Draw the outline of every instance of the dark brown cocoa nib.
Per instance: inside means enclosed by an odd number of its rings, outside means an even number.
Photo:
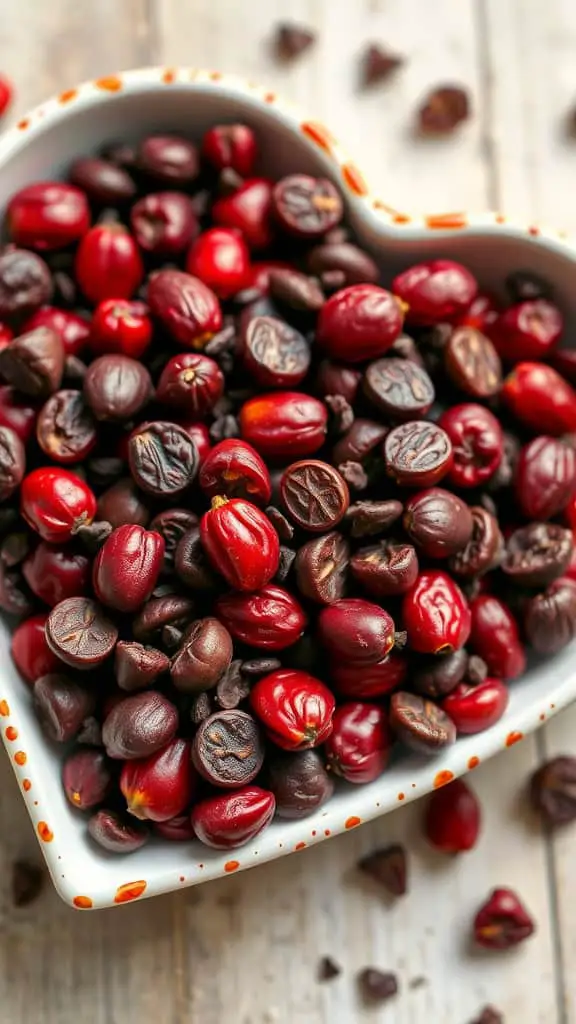
[[[456,727],[448,715],[435,704],[407,691],[397,691],[392,696],[390,706],[390,725],[399,738],[408,746],[417,752],[430,755],[456,741]]]
[[[295,571],[298,588],[302,595],[313,601],[323,604],[329,604],[344,596],[350,556],[349,546],[343,535],[335,531],[309,541],[300,548],[295,557]]]
[[[405,848],[399,844],[394,844],[384,848],[378,849],[360,859],[358,863],[359,870],[384,888],[392,895],[397,896],[404,895],[407,891],[407,856]]]
[[[423,101],[418,111],[418,127],[423,134],[450,134],[456,127],[470,116],[470,103],[467,91],[463,87],[452,85],[444,85],[431,90]]]
[[[42,868],[22,859],[14,862],[12,866],[11,891],[13,905],[18,908],[22,908],[31,904],[40,896],[45,880],[45,873]]]
[[[567,824],[576,819],[576,758],[567,755],[554,758],[543,765],[533,774],[530,785],[530,795],[533,806],[541,815],[546,824],[552,827]]]
[[[40,327],[28,333],[19,336],[0,352],[0,373],[4,379],[19,391],[34,398],[46,398],[60,387],[64,371],[64,348],[60,335],[55,331],[47,327]]]
[[[241,661],[237,659],[231,662],[218,681],[214,693],[214,700],[218,707],[224,710],[230,710],[236,708],[248,695],[250,691],[250,685],[248,681],[241,671]]]
[[[53,285],[49,269],[45,261],[38,255],[27,250],[10,247],[0,254],[0,318],[29,315],[40,307],[50,301],[53,291]]]
[[[162,674],[168,671],[170,665],[170,661],[167,655],[152,647],[147,647],[137,642],[121,641],[115,647],[115,662],[114,667],[117,684],[122,689],[128,691],[140,690],[152,685]]]
[[[120,354],[111,354],[99,357],[90,364],[84,378],[83,387],[85,400],[96,418],[101,421],[117,423],[128,421],[143,410],[153,394],[152,380],[148,371],[139,361]]]
[[[404,62],[404,58],[378,44],[370,44],[365,51],[362,60],[362,83],[367,87],[389,79],[393,74]]]
[[[415,690],[421,695],[436,698],[444,696],[451,692],[465,677],[468,664],[468,655],[464,650],[460,649],[449,654],[432,656],[422,656],[416,660],[413,667],[412,682]]]
[[[290,60],[297,57],[312,46],[316,39],[316,34],[311,30],[303,26],[287,23],[279,24],[276,31],[275,46],[277,54],[282,60]]]
[[[328,956],[323,956],[319,962],[317,973],[318,981],[323,982],[329,981],[340,975],[342,973],[342,969],[332,957]]]
[[[231,789],[248,784],[256,778],[264,761],[265,746],[260,727],[252,715],[242,710],[231,709],[217,711],[200,725],[194,737],[191,754],[193,763],[197,771],[204,779],[212,784],[225,789]]]
[[[67,742],[74,738],[80,730],[86,718],[92,714],[95,704],[94,696],[89,690],[82,687],[72,679],[60,673],[51,673],[40,677],[34,682],[33,697],[35,711],[44,732],[51,740],[62,743]]]
[[[378,969],[369,967],[359,972],[358,977],[358,983],[361,994],[365,1001],[369,1003],[376,1003],[385,1001],[397,994],[398,990],[398,983],[397,976],[391,972],[385,972]]]
[[[175,687],[182,692],[195,693],[213,688],[231,663],[233,648],[232,639],[227,630],[217,618],[207,617],[191,624],[186,631],[179,649],[172,660],[170,669],[172,681]]]
[[[571,579],[557,579],[545,591],[529,599],[524,607],[524,630],[530,645],[540,654],[554,654],[567,645],[576,635],[576,582]]]
[[[402,503],[394,499],[383,501],[361,501],[350,504],[343,521],[350,526],[351,537],[358,538],[377,535],[385,532],[401,517],[403,510]]]
[[[325,296],[316,279],[295,270],[278,268],[271,270],[269,274],[269,288],[272,298],[292,310],[311,313],[318,312],[325,300]]]
[[[315,750],[306,750],[292,753],[275,752],[267,765],[267,776],[268,784],[276,799],[276,812],[279,817],[286,819],[302,819],[313,813],[332,797],[334,789],[334,779],[325,768],[322,756]]]
[[[213,712],[212,702],[208,692],[204,692],[193,696],[190,707],[190,718],[193,725],[198,725],[209,717]]]
[[[485,1006],[479,1015],[471,1024],[504,1024],[504,1017],[499,1011],[492,1006]]]

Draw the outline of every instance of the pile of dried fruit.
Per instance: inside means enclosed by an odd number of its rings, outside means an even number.
[[[330,797],[337,774],[354,783],[368,783],[384,772],[394,742],[429,755],[496,722],[507,708],[508,682],[525,671],[525,637],[539,653],[552,654],[570,641],[576,629],[576,590],[572,530],[576,524],[576,398],[574,353],[556,351],[564,323],[546,283],[518,272],[508,278],[511,305],[500,311],[464,266],[441,258],[408,268],[382,288],[377,266],[342,227],[343,202],[332,182],[295,173],[276,182],[255,174],[258,140],[245,124],[211,127],[200,144],[160,134],[74,161],[67,182],[32,183],[11,197],[7,211],[8,243],[0,254],[0,521],[0,606],[23,620],[13,633],[12,652],[48,737],[67,745],[62,782],[71,805],[89,813],[89,835],[108,850],[126,853],[143,845],[153,831],[169,840],[193,838],[222,850],[248,842],[277,815],[294,819],[311,813]]]

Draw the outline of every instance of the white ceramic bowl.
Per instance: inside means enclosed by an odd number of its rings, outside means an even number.
[[[426,257],[439,256],[461,260],[478,276],[481,285],[497,292],[506,273],[519,267],[541,273],[552,281],[569,322],[576,320],[576,253],[560,236],[536,228],[511,225],[496,213],[470,217],[462,212],[415,220],[393,209],[369,191],[363,177],[328,130],[318,122],[308,121],[273,94],[247,81],[213,72],[184,69],[159,68],[134,71],[90,82],[60,95],[33,111],[0,139],[0,196],[4,204],[15,190],[30,182],[64,173],[74,156],[95,151],[105,142],[116,139],[135,140],[155,130],[176,131],[197,138],[211,123],[244,120],[255,127],[261,144],[262,170],[273,177],[299,170],[331,176],[346,198],[348,220],[360,243],[370,250],[381,264],[385,280],[402,267]],[[576,651],[573,646],[531,670],[511,688],[511,700],[505,717],[489,731],[460,741],[435,760],[401,756],[379,780],[363,788],[342,784],[328,806],[302,822],[276,822],[250,845],[227,853],[214,852],[199,844],[157,843],[122,858],[99,852],[87,839],[85,820],[68,806],[60,784],[60,754],[43,739],[32,711],[29,690],[21,681],[9,657],[9,631],[0,624],[0,649],[5,666],[0,676],[0,725],[3,738],[55,885],[64,900],[80,909],[101,908],[195,884],[278,857],[349,829],[396,807],[469,770],[498,751],[517,742],[576,696]]]

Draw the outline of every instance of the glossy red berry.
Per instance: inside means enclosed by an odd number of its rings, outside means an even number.
[[[140,360],[152,341],[152,326],[147,307],[144,303],[132,300],[111,298],[100,302],[94,312],[90,328],[89,344],[92,351],[97,355],[116,353]]]
[[[516,468],[515,479],[515,491],[518,504],[524,516],[529,520],[544,520],[554,517],[566,507],[576,491],[576,451],[561,440],[546,436],[539,436],[522,448]]]
[[[329,689],[319,680],[303,671],[290,669],[280,669],[260,679],[251,690],[250,701],[252,709],[264,726],[268,736],[277,746],[287,750],[301,750],[318,746],[325,742],[332,730],[332,720],[335,708],[335,700]]]
[[[404,316],[402,303],[390,292],[374,284],[358,284],[338,291],[326,301],[319,314],[316,337],[318,345],[333,359],[354,363],[374,358],[386,352],[401,333]]]
[[[392,739],[384,709],[378,705],[355,701],[342,704],[336,710],[333,717],[333,729],[326,742],[325,747],[329,768],[349,782],[357,784],[365,784],[373,781],[383,773],[387,765],[392,744]]]
[[[473,925],[473,935],[476,942],[486,948],[496,950],[506,949],[517,945],[532,935],[535,929],[534,921],[514,891],[507,888],[495,888],[476,914]]]
[[[189,806],[193,798],[196,782],[196,776],[191,762],[190,743],[180,738],[175,738],[164,747],[147,758],[125,761],[120,778],[120,789],[127,802],[128,811],[137,818],[159,822],[168,821],[182,814]]]
[[[213,447],[202,463],[199,475],[199,484],[206,496],[212,498],[220,494],[229,498],[236,497],[244,498],[264,506],[270,503],[272,490],[269,471],[262,458],[255,449],[244,441],[235,438],[224,440]]]
[[[336,664],[344,664],[361,666],[368,665],[373,666],[379,664],[391,651],[395,641],[395,627],[391,616],[381,607],[364,599],[352,598],[345,598],[336,601],[321,610],[317,622],[318,636],[326,651]]]
[[[84,236],[77,251],[75,261],[75,275],[84,295],[95,304],[107,299],[130,299],[143,280],[144,268],[138,248],[134,239],[123,225],[113,223],[98,225],[90,229]]]
[[[266,458],[290,460],[315,453],[324,443],[327,430],[328,414],[326,406],[317,399],[305,393],[283,391],[257,396],[245,402],[240,411],[239,420],[242,437]]]
[[[520,362],[504,381],[501,394],[504,403],[510,412],[525,426],[539,434],[547,434],[556,437],[576,430],[576,391],[551,367],[541,363],[531,362]]]
[[[187,272],[197,277],[213,290],[220,299],[228,299],[246,286],[250,259],[248,248],[242,236],[237,230],[215,227],[205,231],[194,241],[187,255],[186,264]]]
[[[526,655],[520,637],[517,623],[507,606],[498,597],[488,594],[481,594],[470,603],[471,618],[470,644],[474,652],[481,656],[488,666],[491,675],[504,680],[510,680],[522,675],[526,668]]]
[[[475,734],[485,730],[498,722],[506,710],[509,699],[509,693],[507,688],[501,680],[494,678],[487,678],[481,683],[475,686],[465,683],[461,683],[447,696],[443,700],[441,704],[442,709],[448,714],[454,723],[459,735]]]
[[[18,670],[26,682],[32,684],[39,678],[53,672],[57,672],[62,666],[62,662],[52,651],[48,645],[45,634],[45,629],[48,613],[43,613],[32,616],[18,625],[12,634],[11,643],[11,655]]]
[[[0,386],[0,426],[11,428],[25,445],[34,434],[38,410],[32,406],[27,398],[9,385]]]
[[[249,178],[236,191],[217,200],[212,207],[212,217],[215,223],[224,227],[237,229],[241,231],[245,241],[250,249],[264,249],[272,244],[274,236],[272,224],[272,202],[273,184],[266,178]]]
[[[178,270],[160,270],[150,276],[148,282],[147,300],[153,315],[179,344],[187,348],[202,349],[210,339],[222,327],[222,313],[218,299],[215,293],[196,277]]]
[[[455,324],[462,326],[469,326],[488,336],[491,336],[491,331],[499,316],[499,310],[492,296],[484,293],[478,293],[466,310],[455,319]]]
[[[562,314],[554,304],[544,299],[535,299],[519,303],[510,307],[500,315],[491,327],[490,335],[501,357],[506,361],[515,363],[524,360],[536,361],[546,359],[559,340],[564,326]]]
[[[93,582],[95,595],[102,603],[124,613],[135,612],[151,595],[163,566],[165,546],[164,538],[156,531],[148,531],[139,525],[127,524],[117,528],[112,532],[98,552],[93,569]]]
[[[224,850],[236,848],[249,842],[265,829],[274,816],[276,804],[273,793],[256,786],[246,786],[241,789],[206,798],[195,805],[191,815],[191,823],[195,834],[199,840],[209,847]]]
[[[257,155],[257,148],[256,137],[253,131],[249,126],[240,123],[234,124],[215,125],[204,134],[201,147],[201,155],[215,170],[220,171],[230,168],[243,177],[247,177],[252,173]]]
[[[140,199],[132,208],[130,216],[130,224],[136,240],[141,249],[157,256],[171,256],[178,255],[186,250],[200,229],[190,197],[181,192],[167,191],[148,194]]]
[[[407,306],[406,319],[410,324],[427,325],[456,319],[469,308],[477,293],[477,282],[471,273],[462,265],[450,260],[437,259],[412,266],[398,275],[393,281],[392,290]]]
[[[69,597],[80,596],[87,593],[90,585],[90,562],[87,556],[77,552],[67,546],[57,546],[41,541],[26,558],[22,565],[22,572],[30,588],[35,595],[51,607]]]
[[[407,677],[408,669],[408,661],[404,655],[392,651],[388,656],[374,664],[362,665],[355,662],[348,663],[342,659],[338,658],[331,662],[329,675],[329,679],[335,690],[341,695],[350,699],[371,700],[390,692],[401,686]]]
[[[0,117],[5,114],[12,102],[14,89],[11,80],[5,75],[3,73],[0,77]]]
[[[434,654],[449,653],[464,646],[470,634],[471,616],[469,605],[461,590],[447,573],[440,571],[423,571],[419,576],[413,588],[403,599],[402,610],[403,625],[408,632],[408,641],[412,649],[421,653]]]
[[[220,597],[217,602],[217,614],[234,639],[258,649],[273,651],[282,650],[291,646],[301,637],[307,624],[307,616],[296,598],[282,587],[271,583],[252,593],[239,593],[231,592]]]
[[[91,329],[90,324],[86,318],[70,311],[51,306],[44,306],[33,314],[26,322],[23,327],[23,333],[28,333],[39,328],[45,327],[55,331],[61,338],[66,356],[76,356],[81,355],[87,344]]]
[[[17,245],[42,250],[52,250],[64,247],[78,241],[90,228],[90,210],[85,194],[73,185],[55,181],[36,183],[26,186],[12,196],[7,208],[7,220],[10,237]]]
[[[44,467],[33,471],[24,478],[21,489],[21,513],[28,524],[46,541],[57,544],[70,540],[77,526],[90,524],[95,516],[97,504],[95,496],[86,483],[75,474],[67,470],[53,467]]]
[[[200,353],[185,352],[174,356],[166,363],[157,385],[157,400],[195,420],[203,417],[209,413],[222,395],[224,388],[224,377],[216,361]]]
[[[457,779],[435,791],[429,798],[425,807],[424,830],[427,839],[436,849],[449,854],[455,854],[473,849],[477,842],[481,825],[481,809],[478,799],[472,789],[461,779]]]
[[[439,426],[446,432],[452,444],[453,454],[453,461],[448,477],[454,486],[466,488],[479,487],[492,477],[502,460],[504,445],[503,431],[499,422],[493,414],[485,407],[475,403],[463,403],[452,407],[443,412],[438,421]]]
[[[224,577],[231,586],[240,591],[255,591],[266,585],[277,572],[279,560],[279,538],[270,521],[257,506],[243,499],[237,498],[229,499],[218,496],[212,499],[212,507],[202,518],[200,524],[201,541],[211,563]]]

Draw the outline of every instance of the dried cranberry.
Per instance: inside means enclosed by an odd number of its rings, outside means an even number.
[[[284,459],[296,458],[312,454],[322,446],[326,435],[328,415],[326,406],[317,399],[304,393],[283,391],[255,397],[245,402],[240,411],[239,418],[242,437],[265,457]]]
[[[79,188],[60,182],[49,181],[29,184],[13,195],[7,207],[7,220],[10,237],[16,244],[42,250],[50,250],[62,248],[79,240],[87,231],[90,225],[90,212],[85,194]]]
[[[187,185],[197,178],[199,171],[199,164],[197,147],[192,143],[178,135],[152,135],[143,140],[138,149],[137,160],[140,167],[151,177],[167,185]]]
[[[402,612],[403,623],[408,632],[409,645],[415,650],[422,653],[435,654],[448,653],[463,646],[469,637],[471,626],[471,614],[469,606],[459,587],[446,573],[438,571],[425,571],[420,574],[413,588],[403,599]]]
[[[140,199],[132,208],[130,215],[130,224],[136,240],[140,248],[157,256],[172,256],[181,254],[188,247],[199,230],[198,223],[190,197],[181,192],[167,191],[148,194]]]
[[[85,296],[93,303],[98,303],[106,299],[130,299],[140,284],[144,275],[144,269],[139,251],[133,238],[124,226],[116,224],[105,224],[93,227],[85,233],[75,256],[75,272],[77,280]]]
[[[201,153],[204,158],[214,169],[221,171],[227,168],[231,168],[243,177],[248,177],[252,173],[257,154],[257,146],[255,134],[249,125],[241,124],[233,124],[215,125],[204,134],[202,142]]]
[[[466,546],[471,538],[473,530],[473,519],[469,507],[457,496],[441,488],[431,488],[420,492],[410,498],[406,504],[403,519],[404,528],[413,542],[424,555],[433,558],[445,558],[455,554]]]
[[[129,524],[118,527],[113,531],[99,551],[93,566],[93,579],[94,591],[99,600],[108,606],[125,613],[136,611],[150,596],[155,586],[163,564],[165,546],[163,537],[159,533],[145,530],[141,526]]]
[[[515,363],[525,360],[545,360],[560,338],[564,325],[562,315],[557,307],[545,299],[539,298],[522,302],[509,308],[499,315],[491,330],[491,335],[502,358],[509,362]]]
[[[453,320],[464,312],[474,299],[477,291],[477,284],[471,273],[462,265],[453,261],[439,259],[414,265],[399,274],[393,281],[392,290],[397,297],[407,304],[407,318],[410,324],[426,325]]]
[[[275,811],[275,799],[273,793],[252,785],[230,793],[216,795],[200,801],[193,808],[191,819],[193,829],[198,839],[206,845],[218,849],[226,850],[244,845],[265,829],[272,819]]]
[[[405,656],[392,651],[389,655],[377,662],[364,665],[354,661],[346,661],[338,657],[330,664],[329,679],[339,694],[350,699],[371,700],[390,692],[399,687],[404,683],[408,673],[408,662]]]
[[[378,663],[390,653],[395,641],[394,622],[388,613],[377,605],[362,599],[352,598],[338,601],[320,611],[317,622],[319,639],[332,658],[357,665],[373,665]]]
[[[223,393],[224,385],[224,377],[217,363],[209,357],[199,353],[182,353],[171,358],[164,368],[157,385],[157,397],[160,402],[172,408],[176,408],[192,418],[201,418],[211,411]]]
[[[331,733],[335,702],[333,695],[321,681],[303,671],[282,669],[261,678],[253,687],[250,696],[251,707],[264,726],[269,737],[277,746],[287,750],[300,750],[321,745]]]
[[[272,200],[273,211],[280,225],[286,232],[299,238],[312,239],[328,232],[339,223],[342,217],[343,207],[341,196],[331,181],[302,174],[292,174],[279,180],[273,189]]]
[[[152,313],[180,345],[189,348],[201,349],[222,326],[222,314],[218,299],[214,292],[201,281],[191,275],[178,270],[161,270],[151,275],[148,281],[147,299]]]
[[[85,348],[90,334],[93,329],[86,318],[68,310],[60,309],[54,306],[44,306],[32,315],[25,323],[23,327],[23,333],[29,333],[40,328],[47,328],[55,332],[60,336],[66,356],[76,356],[81,354]]]
[[[0,386],[0,426],[11,428],[24,444],[33,436],[37,414],[37,409],[15,389],[9,386]]]
[[[496,417],[485,407],[472,403],[466,403],[451,407],[442,414],[438,423],[447,434],[452,444],[453,454],[453,461],[448,475],[451,482],[457,487],[478,487],[486,481],[494,474],[502,459],[504,442],[502,429]]]
[[[52,543],[60,543],[70,540],[77,526],[90,523],[96,514],[96,498],[88,486],[75,474],[65,469],[46,467],[32,471],[24,478],[21,489],[21,512],[26,522],[46,540]]]
[[[239,229],[250,249],[265,249],[273,242],[272,207],[273,183],[264,178],[249,178],[234,192],[217,200],[212,207],[212,216],[215,223],[224,227]]]
[[[129,813],[142,820],[161,822],[170,820],[183,813],[190,805],[195,789],[195,777],[190,758],[190,743],[181,738],[175,738],[150,756],[140,760],[130,760],[124,764],[120,778],[120,789],[126,800]]]
[[[45,632],[45,628],[48,617],[47,613],[41,613],[27,619],[16,627],[12,635],[11,644],[11,654],[18,670],[24,679],[31,684],[40,677],[58,671],[62,668],[62,663],[58,656],[54,654],[48,645]]]
[[[554,517],[563,510],[576,491],[576,451],[562,441],[553,437],[541,436],[533,440],[522,449],[516,468],[515,479],[515,488],[517,500],[523,515],[530,520],[544,520]]]
[[[459,735],[476,734],[494,725],[503,715],[507,707],[509,699],[508,689],[502,681],[496,678],[488,678],[476,686],[471,686],[465,683],[458,684],[452,692],[443,699],[441,707],[450,717],[455,724]]]
[[[72,183],[80,189],[94,202],[105,206],[124,203],[132,199],[136,192],[136,184],[127,171],[110,161],[96,157],[80,157],[73,162],[69,171],[69,177]]]
[[[520,362],[505,380],[502,389],[502,398],[509,411],[525,426],[539,434],[545,433],[555,437],[576,430],[576,391],[551,367],[537,362]]]
[[[112,777],[106,757],[101,750],[86,748],[81,748],[68,756],[64,762],[62,772],[63,787],[68,801],[79,810],[88,810],[103,802],[112,786]]]
[[[140,848],[148,841],[149,835],[148,829],[140,822],[128,820],[128,817],[112,810],[100,809],[88,821],[88,831],[91,838],[101,847],[109,853],[126,854],[134,851]]]
[[[201,233],[191,246],[186,259],[186,270],[209,286],[219,298],[226,299],[240,291],[246,284],[250,257],[247,245],[238,231],[227,228],[215,227]]]
[[[22,573],[33,593],[52,608],[65,598],[82,595],[88,591],[90,580],[90,563],[87,557],[65,546],[55,546],[41,541],[25,560],[22,566]]]
[[[212,508],[203,517],[200,523],[200,534],[203,545],[212,564],[225,578],[230,585],[241,591],[255,591],[269,583],[278,568],[279,550],[278,536],[269,521],[257,506],[240,498],[229,499],[217,497],[212,500]]]
[[[199,475],[199,482],[202,489],[209,499],[221,494],[227,497],[241,497],[265,506],[270,501],[271,495],[270,475],[264,461],[252,446],[243,441],[235,439],[229,439],[221,442],[212,448],[202,464]]]
[[[387,765],[392,742],[384,710],[379,705],[357,702],[349,702],[341,705],[336,709],[333,719],[333,729],[326,742],[325,748],[330,769],[351,783],[362,784],[372,782],[382,774]]]
[[[362,376],[361,372],[351,367],[345,366],[326,359],[319,364],[316,380],[316,386],[320,395],[324,397],[328,395],[340,395],[350,403],[354,402]]]
[[[427,839],[437,849],[445,853],[454,854],[472,849],[477,843],[481,822],[481,811],[479,802],[473,790],[462,779],[456,779],[448,785],[441,788],[432,794],[428,800],[425,811],[424,828]]]
[[[297,600],[289,592],[274,584],[269,584],[254,593],[246,594],[232,592],[219,598],[217,602],[217,613],[235,639],[258,649],[274,651],[282,650],[293,645],[301,636],[307,624],[307,617]]]
[[[387,351],[401,332],[403,320],[402,305],[394,295],[382,288],[372,284],[359,284],[343,289],[326,301],[319,314],[317,329],[317,343],[332,358],[354,363],[377,357]]]
[[[92,351],[97,355],[115,353],[139,360],[147,350],[152,340],[152,324],[145,304],[135,300],[111,298],[100,302],[95,310],[90,327],[89,344]]]
[[[477,913],[473,925],[473,934],[477,943],[487,948],[497,950],[510,948],[522,942],[534,933],[535,927],[533,920],[514,891],[507,888],[495,888]]]

